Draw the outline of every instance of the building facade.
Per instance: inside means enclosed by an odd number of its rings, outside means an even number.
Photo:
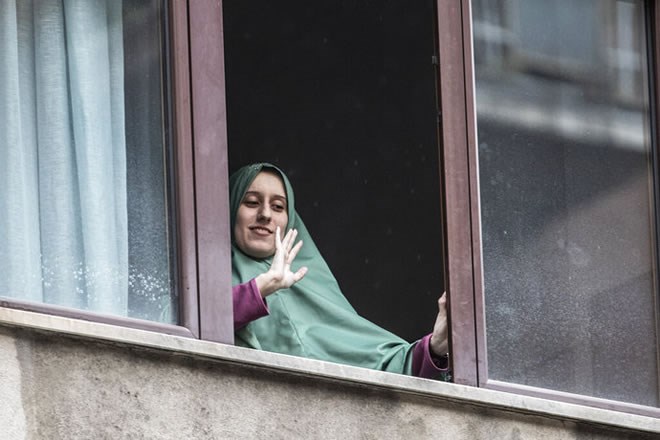
[[[71,2],[12,0],[1,6],[0,145],[4,154],[0,195],[0,345],[2,417],[8,438],[540,438],[654,438],[660,433],[657,262],[657,29],[659,22],[656,1],[596,0],[581,2],[531,0],[394,2],[327,1],[320,4],[185,0]],[[432,329],[436,296],[448,291],[453,383],[442,383],[233,346],[228,174],[254,160],[277,162],[295,183],[299,209],[345,293],[361,314],[412,341]]]

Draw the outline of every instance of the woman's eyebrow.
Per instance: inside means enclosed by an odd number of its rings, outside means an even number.
[[[260,197],[264,197],[264,195],[259,191],[246,191],[244,198],[250,196]],[[272,199],[282,200],[285,204],[287,201],[286,196],[276,194],[271,196]]]

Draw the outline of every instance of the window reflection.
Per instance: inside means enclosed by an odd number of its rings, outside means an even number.
[[[473,17],[482,231],[489,375],[492,379],[654,406],[658,405],[658,380],[655,290],[653,201],[646,51],[643,1],[601,1],[483,0],[473,2]]]

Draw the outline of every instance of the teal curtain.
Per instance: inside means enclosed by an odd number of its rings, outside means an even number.
[[[127,315],[128,279],[128,250],[124,113],[122,2],[113,0],[1,0],[0,8],[0,295],[121,315]]]

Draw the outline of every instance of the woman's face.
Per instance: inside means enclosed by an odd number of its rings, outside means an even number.
[[[261,259],[271,256],[275,253],[275,235],[276,227],[279,226],[283,238],[288,220],[286,194],[282,179],[277,175],[270,172],[260,172],[249,187],[238,209],[234,230],[234,236],[236,244],[244,253],[252,257]]]

